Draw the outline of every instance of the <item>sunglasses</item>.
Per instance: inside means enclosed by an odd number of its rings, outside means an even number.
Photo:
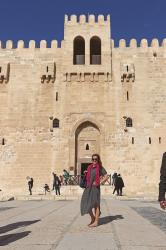
[[[98,158],[92,158],[92,161],[98,161]]]

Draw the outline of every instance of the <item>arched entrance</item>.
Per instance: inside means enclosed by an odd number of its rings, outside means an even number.
[[[75,133],[75,173],[78,174],[84,173],[83,172],[91,162],[91,158],[92,154],[96,153],[100,153],[100,131],[98,127],[93,123],[89,121],[86,121],[79,125]]]

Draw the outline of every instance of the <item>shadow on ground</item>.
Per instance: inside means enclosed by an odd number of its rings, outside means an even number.
[[[16,208],[14,207],[0,207],[0,212],[1,212],[11,209]]]
[[[121,215],[116,215],[114,216],[109,216],[103,217],[99,219],[99,225],[107,224],[110,223],[115,220],[123,219],[125,218]]]
[[[9,244],[13,242],[23,238],[27,236],[28,236],[31,231],[27,231],[25,232],[17,233],[5,235],[4,236],[0,236],[0,246],[4,246]]]
[[[17,229],[21,227],[23,227],[36,223],[40,221],[41,220],[36,220],[32,221],[23,221],[15,223],[10,224],[0,227],[0,234],[2,234],[12,230]]]

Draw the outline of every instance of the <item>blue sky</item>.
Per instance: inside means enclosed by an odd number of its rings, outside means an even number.
[[[118,43],[119,39],[123,38],[128,41],[132,38],[136,38],[139,42],[141,38],[147,38],[150,42],[152,38],[158,38],[160,42],[166,35],[166,0],[0,0],[0,40],[5,41],[10,39],[15,42],[21,39],[28,43],[29,40],[34,39],[38,44],[40,40],[45,39],[49,44],[51,40],[56,39],[60,42],[63,38],[64,16],[66,14],[78,14],[76,15],[85,14],[105,14],[103,15],[111,14],[111,19],[112,37],[115,41],[116,46]]]

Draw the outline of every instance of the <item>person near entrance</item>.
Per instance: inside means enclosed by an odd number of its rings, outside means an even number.
[[[52,190],[56,189],[55,188],[55,179],[56,175],[53,171],[52,173],[53,177],[53,183]]]
[[[84,191],[81,200],[81,215],[88,214],[89,214],[91,218],[91,223],[90,221],[89,227],[98,227],[99,217],[101,213],[100,210],[100,184],[103,184],[108,178],[107,172],[106,171],[102,165],[100,157],[98,154],[93,154],[92,157],[92,164],[89,165],[87,169],[87,173],[86,178],[87,186]]]
[[[28,184],[30,195],[32,195],[33,182],[33,178],[31,177],[32,178],[26,177],[29,178]]]
[[[64,180],[64,184],[67,185],[68,183],[69,177],[70,177],[69,173],[65,168],[63,171],[64,175],[63,173]]]
[[[55,183],[54,183],[56,195],[60,195],[60,190],[61,182],[58,176],[55,174]]]
[[[166,190],[166,152],[163,154],[161,167],[160,172],[160,176],[159,191],[159,197],[158,199],[160,203],[160,207],[165,210],[166,208],[166,202],[165,198]]]
[[[116,181],[116,186],[115,186],[117,189],[117,195],[120,196],[118,195],[122,196],[122,190],[124,187],[124,182],[120,174],[118,174]]]

